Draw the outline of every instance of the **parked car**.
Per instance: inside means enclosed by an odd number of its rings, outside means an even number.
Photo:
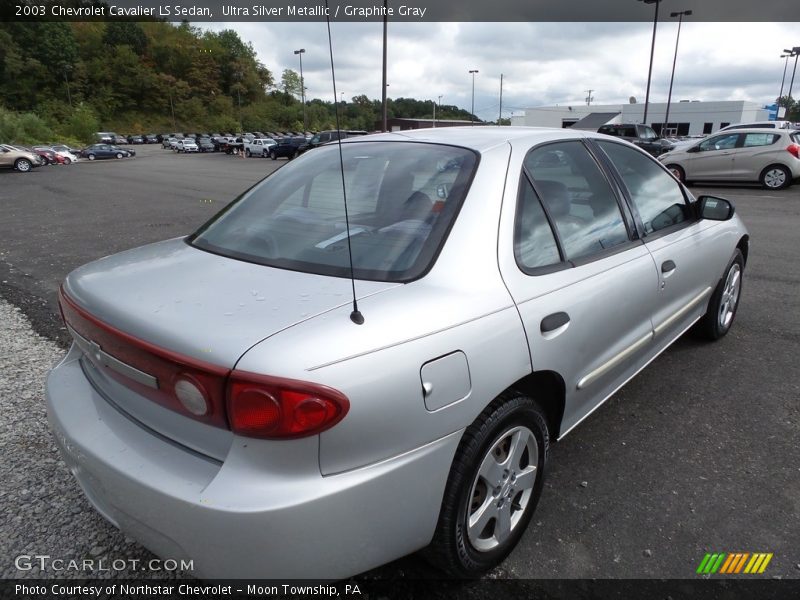
[[[57,155],[52,149],[44,147],[35,147],[31,148],[23,147],[23,149],[30,151],[38,155],[42,164],[42,165],[63,164],[64,162],[63,158],[59,158]]]
[[[120,136],[114,132],[96,132],[94,135],[99,143],[114,143],[115,139]]]
[[[66,145],[60,144],[51,144],[48,148],[64,158],[64,164],[70,164],[79,160],[80,149],[74,149]]]
[[[78,156],[69,149],[63,149],[67,147],[61,146],[51,146],[50,149],[63,159],[63,164],[69,165],[79,160]]]
[[[20,172],[29,172],[34,168],[42,165],[40,158],[36,153],[12,145],[0,144],[0,168],[9,168],[14,169]]]
[[[269,149],[277,144],[274,139],[269,138],[265,138],[255,138],[244,144],[245,149],[245,153],[247,157],[255,156],[260,157],[265,157],[269,155]]]
[[[135,156],[135,151],[130,149],[124,149],[111,144],[94,144],[81,151],[81,156],[91,161],[98,159],[108,159],[113,158],[120,159]]]
[[[768,129],[795,129],[794,123],[787,121],[779,121],[760,121],[746,122],[728,125],[719,129],[719,132],[742,129],[751,129],[755,128]]]
[[[640,124],[613,124],[611,125],[603,125],[598,130],[599,133],[621,138],[638,146],[655,157],[674,148],[674,144],[668,140],[659,136],[651,127]]]
[[[339,138],[344,139],[351,137],[355,137],[367,135],[367,131],[355,130],[347,130],[343,131],[335,130],[330,130],[326,131],[323,131],[313,136],[305,143],[299,147],[300,154],[301,153],[327,143],[338,140]],[[300,134],[301,136],[305,138],[305,134]]]
[[[707,181],[732,182],[758,182],[768,189],[781,189],[790,186],[795,178],[800,177],[800,132],[793,129],[734,129],[720,132],[692,145],[676,149],[658,157],[680,182]]]
[[[142,135],[131,135],[127,137],[127,142],[130,144],[143,144],[145,143],[144,138]]]
[[[268,152],[271,159],[275,160],[280,157],[284,157],[290,159],[294,158],[300,155],[300,151],[299,148],[306,143],[305,137],[286,137],[276,141],[276,144],[270,147]]]
[[[345,140],[339,145],[321,147],[269,175],[191,235],[102,258],[69,274],[60,290],[61,311],[74,342],[65,359],[48,375],[47,414],[65,462],[98,512],[158,555],[193,559],[194,577],[211,578],[342,579],[428,546],[427,558],[452,575],[473,576],[497,565],[512,551],[531,519],[544,486],[549,449],[692,326],[711,340],[725,336],[735,320],[749,244],[748,233],[728,200],[710,196],[695,198],[654,158],[623,140],[567,129],[479,127],[427,129]],[[349,236],[341,185],[348,180]],[[675,431],[675,445],[692,444]]]
[[[121,135],[116,135],[112,143],[116,145],[126,145],[129,143],[127,138],[126,137]]]
[[[162,140],[162,148],[167,149],[168,149],[172,148],[173,142],[177,144],[177,140],[178,139],[173,136],[165,136]]]
[[[217,148],[209,136],[205,136],[203,137],[199,137],[196,141],[199,151],[204,153],[207,152],[214,152]]]
[[[179,153],[186,153],[190,152],[197,153],[199,149],[193,138],[186,138],[177,141],[174,150]]]
[[[159,143],[158,135],[154,134],[147,134],[144,138],[144,143],[149,144],[155,144]]]

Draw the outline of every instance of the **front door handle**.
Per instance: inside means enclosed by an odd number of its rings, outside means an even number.
[[[543,318],[540,325],[540,330],[543,334],[555,331],[569,323],[570,319],[569,315],[564,312],[557,312]]]
[[[662,273],[669,273],[675,270],[676,266],[675,262],[671,260],[666,260],[668,261],[663,262],[661,266],[661,269]]]

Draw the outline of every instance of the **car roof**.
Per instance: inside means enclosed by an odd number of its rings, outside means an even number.
[[[465,147],[480,152],[484,152],[499,145],[519,143],[526,146],[557,139],[580,139],[590,137],[607,139],[607,136],[585,131],[557,128],[497,126],[477,126],[444,127],[401,131],[368,135],[344,139],[341,143],[363,143],[369,141],[413,141],[455,145]]]

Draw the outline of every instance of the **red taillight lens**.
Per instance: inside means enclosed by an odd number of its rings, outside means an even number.
[[[331,388],[313,383],[273,377],[234,370],[229,377],[227,401],[227,412],[231,429],[236,433],[247,436],[274,439],[296,438],[318,434],[339,422],[349,410],[349,401],[343,394]]]
[[[787,147],[787,151],[791,154],[796,158],[800,159],[800,146],[796,144],[792,143]]]

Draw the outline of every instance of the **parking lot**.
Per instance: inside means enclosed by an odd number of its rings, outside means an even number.
[[[773,577],[800,578],[800,299],[800,264],[795,257],[800,244],[800,187],[770,193],[758,187],[693,188],[694,194],[713,193],[733,200],[751,235],[751,248],[737,321],[729,336],[712,345],[684,336],[553,449],[546,489],[529,528],[517,549],[494,575],[519,578],[691,578],[706,552],[774,552],[767,574]],[[18,572],[12,559],[20,554],[47,554],[64,558],[148,558],[150,553],[124,537],[92,510],[58,456],[44,421],[43,376],[68,341],[54,300],[58,285],[70,270],[93,259],[156,240],[186,235],[258,180],[286,162],[218,154],[178,155],[157,146],[136,146],[137,158],[38,168],[33,173],[0,172],[0,297],[0,335],[6,340],[0,365],[0,446],[4,460],[0,472],[0,576],[36,575],[39,571]],[[377,570],[374,576],[425,575],[431,572],[418,558],[409,557]],[[103,576],[133,576],[131,570],[110,571]],[[83,572],[48,573],[52,575],[84,577]],[[161,578],[164,571],[135,575]]]

